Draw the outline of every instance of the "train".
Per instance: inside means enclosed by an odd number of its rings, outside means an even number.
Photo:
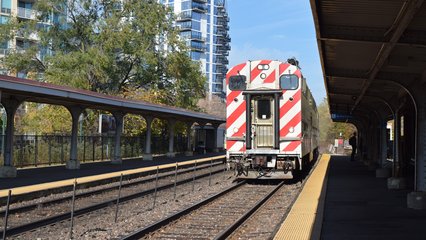
[[[229,168],[234,170],[237,178],[248,179],[292,179],[298,173],[309,166],[318,156],[319,134],[319,117],[315,101],[299,66],[299,62],[294,58],[290,58],[286,62],[273,60],[264,60],[248,61],[230,68],[226,75],[226,160]]]

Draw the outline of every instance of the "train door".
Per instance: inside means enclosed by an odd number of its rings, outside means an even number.
[[[252,106],[254,106],[254,111],[252,111],[252,129],[254,148],[272,149],[274,146],[274,124],[273,126],[274,121],[273,100],[272,96],[261,96],[253,98]]]

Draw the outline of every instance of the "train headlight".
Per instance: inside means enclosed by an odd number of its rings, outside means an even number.
[[[233,132],[236,133],[240,130],[236,127],[234,129],[233,127]]]
[[[269,69],[269,65],[267,64],[260,64],[256,67],[260,70],[268,70]]]
[[[290,133],[294,133],[294,127],[290,127],[289,130]]]

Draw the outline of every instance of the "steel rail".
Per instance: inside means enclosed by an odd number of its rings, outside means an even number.
[[[63,197],[39,203],[36,203],[19,207],[14,207],[16,208],[9,209],[9,214],[24,212],[35,209],[39,208],[41,206],[46,206],[60,203],[71,200],[72,196]],[[75,198],[80,198],[103,193],[110,191],[116,190],[117,186],[111,186],[104,188],[90,191],[82,193],[77,194]],[[122,186],[123,188],[146,183],[151,182],[156,180],[155,176],[149,178],[133,182],[128,183],[124,183]],[[182,174],[190,173],[194,170],[190,167],[177,173]],[[205,165],[200,165],[196,169],[197,171],[203,169],[210,168],[210,163]],[[176,173],[172,172],[167,174],[159,176],[159,179],[163,179],[174,175]],[[5,210],[0,210],[0,216],[5,214]],[[213,167],[223,164],[218,162],[213,165]],[[166,168],[160,170],[176,168],[175,166]],[[137,176],[133,178],[137,178],[142,176]],[[146,172],[149,173],[150,171]],[[134,174],[129,174],[132,175]]]
[[[238,184],[226,189],[223,191],[207,199],[201,201],[177,213],[167,217],[152,224],[142,229],[136,231],[120,239],[122,240],[131,240],[140,239],[149,234],[160,229],[161,228],[191,212],[202,207],[229,192],[241,186],[247,182],[243,181]],[[241,217],[235,221],[233,225],[224,230],[217,236],[213,239],[225,239],[229,236],[250,217],[267,201],[286,183],[283,181],[276,187],[272,190],[262,199],[257,202],[253,208],[248,211]],[[312,172],[313,168],[318,164],[317,160],[314,166],[310,171],[305,173],[308,175]],[[304,186],[305,182],[301,185]]]
[[[216,194],[189,207],[177,213],[167,217],[152,224],[129,235],[121,239],[122,240],[130,240],[139,239],[144,236],[159,229],[164,226],[189,213],[205,205],[234,190],[242,186],[247,183],[244,181],[241,182],[228,188],[223,191]]]
[[[64,213],[54,216],[29,223],[7,229],[6,236],[7,237],[24,233],[38,228],[65,220],[69,219],[71,215],[71,212]],[[74,212],[74,217],[75,217],[114,205],[116,202],[116,198],[108,200],[101,203],[95,204],[79,209]],[[123,197],[120,200],[121,203],[135,199],[152,193],[155,191],[155,187],[150,189]],[[157,190],[163,190],[168,189],[174,187],[174,183],[164,185],[157,188]],[[177,185],[181,185],[193,181],[193,176],[185,179],[178,182]],[[195,179],[197,179],[208,177],[210,173],[207,173],[196,176]],[[212,172],[212,174],[222,173],[224,169],[221,169],[216,171]],[[0,235],[4,233],[1,230]]]
[[[227,238],[228,237],[253,215],[258,209],[264,205],[264,203],[270,199],[284,184],[283,180],[279,185],[269,192],[264,198],[260,200],[250,209],[242,216],[226,229],[219,233],[214,239],[217,240],[223,240]]]

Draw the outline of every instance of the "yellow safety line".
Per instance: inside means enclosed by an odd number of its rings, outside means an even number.
[[[72,186],[74,183],[74,178],[70,179],[52,182],[20,187],[14,188],[12,190],[12,195],[17,195],[44,190],[61,187],[68,186]],[[80,184],[85,183],[102,180],[111,178],[118,177],[122,174],[127,175],[155,170],[156,170],[157,166],[153,166],[149,167],[145,167],[141,168],[110,173],[96,175],[78,178],[77,179],[77,183]],[[189,165],[197,161],[197,163],[202,163],[223,158],[224,158],[224,155],[219,156],[188,161],[182,162],[178,162],[179,166]],[[159,169],[174,167],[177,163],[169,163],[171,164],[158,165]],[[9,188],[5,190],[0,190],[0,197],[7,197]]]
[[[307,181],[284,222],[281,226],[274,239],[281,240],[281,239],[290,240],[305,240],[320,239],[321,226],[322,222],[322,216],[324,204],[326,181],[326,173],[329,165],[330,155],[324,154],[319,161],[316,167]]]

